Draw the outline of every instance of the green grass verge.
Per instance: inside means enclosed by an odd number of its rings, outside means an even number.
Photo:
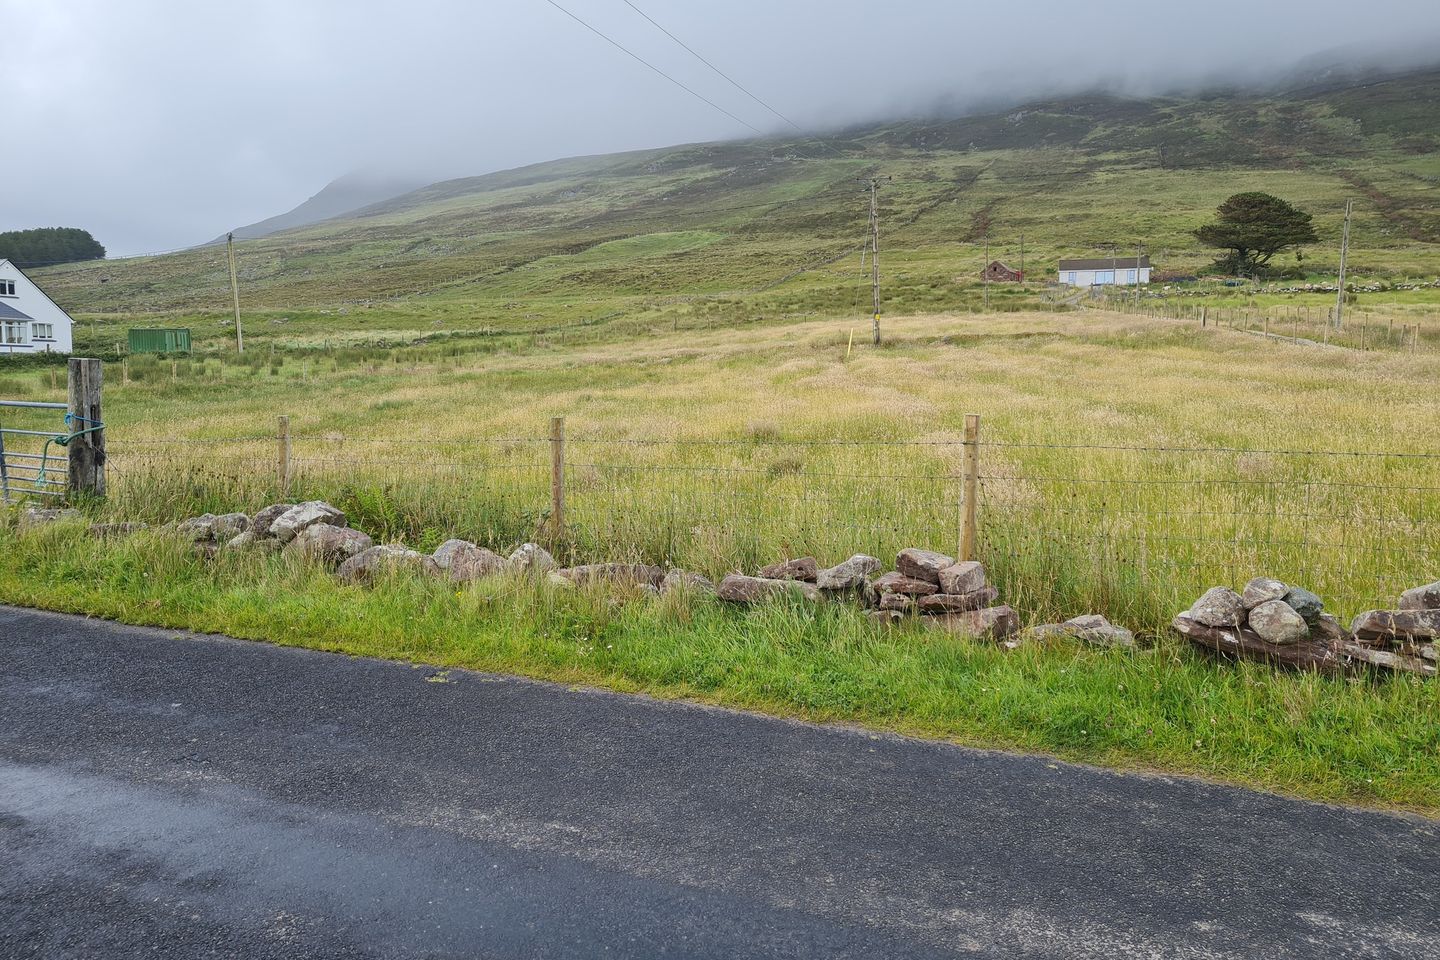
[[[21,532],[0,525],[0,601],[360,655],[500,672],[754,709],[816,721],[843,721],[978,746],[1046,752],[1069,760],[1191,774],[1313,798],[1440,813],[1440,687],[1411,679],[1337,681],[1212,662],[1167,637],[1137,653],[1088,650],[1062,641],[1010,652],[922,628],[878,629],[851,607],[774,604],[743,613],[701,598],[650,598],[554,588],[505,578],[465,586],[397,577],[368,590],[338,586],[325,572],[281,556],[225,556],[207,563],[159,532],[107,543],[90,539],[81,523],[63,523]]]

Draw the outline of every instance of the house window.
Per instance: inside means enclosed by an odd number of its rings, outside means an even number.
[[[1067,273],[1067,282],[1071,285],[1077,285],[1077,272],[1072,271]]]
[[[6,345],[23,345],[28,343],[27,335],[27,324],[23,322],[8,321],[3,324],[3,331],[0,331],[0,339]]]
[[[1096,271],[1094,275],[1094,283],[1098,285],[1111,284],[1115,284],[1115,271]]]
[[[0,295],[7,296],[15,296],[15,284],[14,280],[0,278]]]
[[[48,340],[53,339],[53,324],[36,322],[32,326],[32,335],[35,340]]]
[[[1132,284],[1136,283],[1137,277],[1137,271],[1132,269],[1127,271],[1127,283]]]

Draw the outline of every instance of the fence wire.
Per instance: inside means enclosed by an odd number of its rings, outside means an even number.
[[[552,442],[544,436],[418,440],[321,434],[291,436],[286,489],[275,436],[141,442],[109,437],[110,502],[129,517],[163,520],[191,512],[256,509],[276,500],[328,499],[371,533],[423,547],[457,535],[503,551],[531,538],[551,545],[564,561],[653,561],[718,574],[755,568],[783,557],[813,555],[826,565],[863,552],[887,559],[909,545],[955,553],[961,533],[963,444],[958,441],[792,441],[771,437],[712,440],[582,436],[563,443],[563,528],[552,518]],[[1433,579],[1440,566],[1440,457],[1432,453],[1011,443],[1002,439],[979,444],[978,551],[1007,600],[1036,618],[1099,610],[1141,624],[1161,624],[1207,587],[1267,575],[1314,590],[1343,612],[1391,604],[1402,589]]]

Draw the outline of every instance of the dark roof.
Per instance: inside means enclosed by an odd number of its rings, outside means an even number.
[[[0,300],[0,320],[31,320],[32,318],[11,306],[2,300]]]
[[[1110,258],[1075,259],[1060,259],[1058,271],[1106,270],[1113,269],[1137,269],[1137,257],[1122,257]],[[1139,266],[1147,268],[1151,266],[1149,255],[1139,258]]]

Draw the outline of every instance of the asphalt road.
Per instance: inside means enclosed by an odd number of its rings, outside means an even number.
[[[1440,957],[1440,823],[1309,804],[1179,779],[1119,775],[1051,761],[466,672],[426,668],[0,608],[0,957],[495,957],[499,958],[908,957]]]

